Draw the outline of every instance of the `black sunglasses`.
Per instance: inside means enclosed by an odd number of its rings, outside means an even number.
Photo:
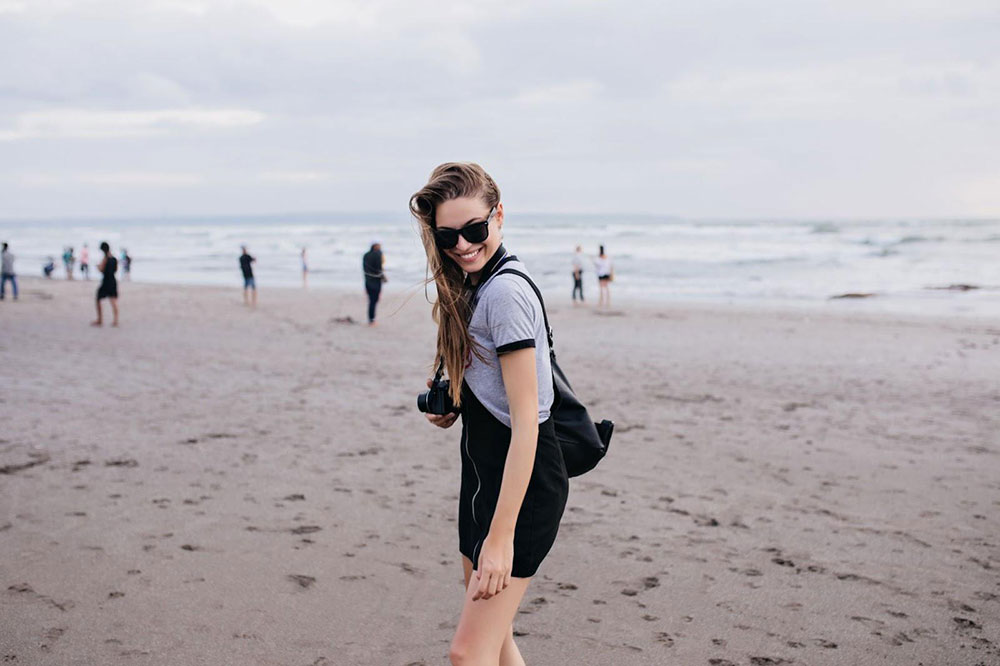
[[[434,230],[435,242],[440,249],[451,249],[458,245],[459,234],[470,243],[480,243],[485,241],[489,235],[489,222],[495,211],[493,207],[485,220],[468,224],[460,229],[444,228]]]

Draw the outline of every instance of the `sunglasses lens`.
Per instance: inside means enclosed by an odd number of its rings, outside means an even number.
[[[485,241],[489,235],[488,221],[467,226],[461,230],[463,236],[469,243],[479,243]]]
[[[458,242],[458,231],[451,229],[440,229],[434,231],[436,243],[440,249],[450,249],[455,247]]]

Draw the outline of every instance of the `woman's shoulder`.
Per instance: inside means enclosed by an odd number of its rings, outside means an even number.
[[[534,310],[541,313],[541,304],[531,284],[523,276],[512,273],[502,273],[492,277],[483,296],[490,309],[499,308],[505,310],[515,304],[524,310]],[[530,276],[521,264],[509,266],[530,277]]]
[[[496,274],[490,278],[486,291],[496,294],[507,294],[528,292],[534,293],[529,280],[534,281],[527,269],[520,261],[515,260],[504,264]],[[529,279],[522,276],[510,271],[517,271]]]

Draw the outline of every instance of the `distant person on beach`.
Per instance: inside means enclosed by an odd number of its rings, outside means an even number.
[[[44,277],[48,279],[52,279],[52,275],[54,271],[55,267],[54,260],[52,256],[47,256],[46,262],[43,266],[43,271]]]
[[[387,281],[384,271],[384,259],[380,243],[376,241],[372,243],[370,249],[363,257],[363,269],[365,281],[365,289],[368,296],[368,320],[369,326],[375,326],[376,306],[379,300],[383,282]]]
[[[302,272],[303,286],[306,287],[308,280],[307,248],[303,247],[300,254],[301,258],[301,266]]]
[[[80,265],[81,275],[83,275],[86,280],[89,280],[89,249],[87,244],[85,243],[81,251],[80,258]]]
[[[112,255],[108,242],[101,242],[100,248],[104,255],[100,263],[97,267],[102,276],[102,281],[97,291],[96,298],[97,319],[91,325],[99,327],[103,324],[101,300],[107,297],[110,301],[113,315],[112,327],[117,327],[119,323],[119,311],[117,302],[118,296],[117,283],[115,275],[117,268],[117,259]]]
[[[18,288],[14,266],[15,256],[10,252],[8,242],[3,242],[0,252],[0,300],[5,299],[5,290],[7,282],[10,281],[12,285],[12,290],[13,300],[18,300]]]
[[[582,247],[577,245],[572,261],[573,289],[572,298],[574,305],[576,305],[577,298],[578,293],[581,305],[584,301],[582,276],[583,272],[583,254]]]
[[[410,199],[410,208],[418,224],[437,294],[432,313],[438,325],[437,354],[451,382],[446,394],[462,416],[461,477],[458,517],[459,544],[465,580],[463,609],[449,650],[452,664],[524,665],[523,659],[514,640],[512,622],[533,576],[553,545],[568,496],[568,475],[550,412],[554,397],[552,372],[542,305],[528,280],[513,274],[497,274],[499,266],[528,270],[501,245],[504,209],[496,182],[478,165],[470,163],[445,163],[434,169],[427,184]],[[459,413],[425,415],[430,423],[446,429],[455,423]]]
[[[74,249],[72,247],[68,247],[64,252],[63,259],[67,280],[73,280],[74,278],[73,274],[75,263]]]
[[[132,259],[127,250],[123,248],[121,254],[121,261],[123,272],[123,276],[125,280],[130,280],[130,271]]]
[[[243,296],[245,305],[250,305],[255,308],[257,301],[257,294],[255,280],[253,273],[252,265],[256,260],[248,253],[246,246],[241,246],[242,253],[239,259],[240,266],[244,281],[244,287]]]
[[[613,279],[613,265],[610,259],[606,254],[604,245],[599,245],[599,255],[593,259],[595,270],[597,274],[599,285],[599,306],[610,306],[610,295],[609,286]]]

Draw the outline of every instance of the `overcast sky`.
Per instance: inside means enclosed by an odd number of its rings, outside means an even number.
[[[478,160],[496,177],[508,209],[540,212],[659,213],[691,217],[767,218],[1000,216],[1000,2],[972,0],[723,2],[710,0],[594,1],[253,0],[0,0],[0,217],[113,216],[313,211],[405,211],[406,200],[441,160]]]

